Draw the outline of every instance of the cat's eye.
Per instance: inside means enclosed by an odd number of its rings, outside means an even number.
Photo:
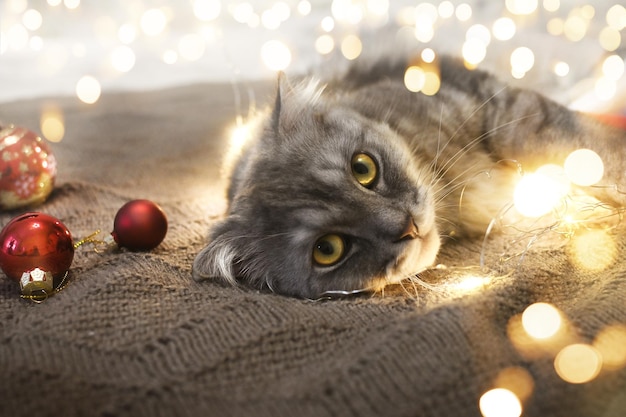
[[[316,264],[320,266],[332,266],[342,259],[346,250],[346,244],[343,238],[336,234],[328,234],[319,238],[315,243],[313,250],[313,259]]]
[[[378,177],[378,168],[374,159],[369,155],[365,153],[357,153],[352,157],[351,166],[352,174],[359,184],[367,188],[373,187]]]

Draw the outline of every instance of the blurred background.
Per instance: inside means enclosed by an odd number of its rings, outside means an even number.
[[[364,53],[405,48],[425,49],[422,59],[435,59],[437,54],[448,53],[462,56],[469,67],[481,66],[493,70],[508,81],[539,89],[570,107],[590,111],[621,112],[626,106],[626,78],[624,74],[626,10],[619,0],[454,0],[432,0],[428,2],[396,0],[124,0],[1,0],[0,5],[0,102],[36,97],[71,95],[86,103],[95,103],[103,93],[122,90],[148,90],[201,82],[243,83],[254,80],[274,78],[277,70],[300,74],[314,67],[326,67],[353,60]]]

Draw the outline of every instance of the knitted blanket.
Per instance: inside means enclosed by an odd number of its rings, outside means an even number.
[[[65,289],[40,304],[20,298],[19,285],[0,275],[0,415],[5,416],[422,416],[519,415],[520,409],[524,416],[620,417],[626,414],[626,360],[624,356],[626,315],[626,235],[620,222],[607,232],[608,243],[586,245],[581,256],[592,260],[591,267],[572,256],[573,238],[550,238],[521,252],[511,246],[511,235],[492,235],[486,245],[482,239],[445,242],[440,261],[445,266],[421,277],[426,285],[390,287],[383,293],[328,300],[303,300],[227,286],[218,282],[194,282],[191,278],[191,261],[206,242],[208,227],[225,211],[224,183],[220,178],[220,163],[235,116],[240,112],[230,85],[197,85],[160,91],[105,94],[95,105],[86,105],[73,98],[44,99],[0,104],[0,119],[38,131],[42,108],[53,104],[63,109],[66,137],[51,147],[57,158],[59,174],[53,195],[37,210],[61,219],[77,240],[97,230],[111,231],[116,211],[128,200],[143,198],[157,202],[168,215],[169,231],[162,245],[147,253],[116,250],[97,252],[87,244],[77,249]],[[551,308],[538,315],[540,326],[557,317],[555,336],[532,336],[532,315],[523,313],[546,302]],[[249,86],[259,98],[269,97],[273,85],[264,83]],[[0,215],[1,226],[21,212],[5,212]],[[607,264],[594,267],[609,251],[613,255]],[[479,268],[482,256],[488,268]]]

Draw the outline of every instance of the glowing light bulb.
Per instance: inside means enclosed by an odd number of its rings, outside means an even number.
[[[199,19],[203,21],[210,21],[216,19],[220,15],[221,9],[221,2],[218,0],[195,0],[193,3],[193,11],[195,16]]]
[[[346,59],[350,60],[354,60],[361,54],[362,50],[362,44],[360,39],[355,35],[347,35],[343,40],[341,44],[341,49],[342,53]]]
[[[534,54],[530,48],[524,47],[518,47],[512,52],[510,60],[511,65],[514,72],[519,73],[525,73],[529,71],[534,66],[535,60]]]
[[[122,72],[128,72],[134,67],[136,59],[135,54],[131,48],[127,46],[119,46],[112,51],[111,57],[111,61],[113,66],[117,71]]]
[[[593,343],[593,347],[597,349],[603,360],[603,368],[614,370],[620,369],[626,366],[626,325],[610,325],[599,332],[596,336]]]
[[[579,384],[586,383],[594,379],[600,372],[602,365],[602,358],[598,351],[592,346],[584,344],[572,344],[562,349],[557,355],[554,361],[554,366],[557,373],[564,381],[574,384]]]
[[[424,70],[417,66],[411,66],[405,71],[404,80],[405,86],[409,91],[413,92],[417,92],[421,91],[424,86],[426,81],[425,74]]]
[[[291,53],[288,47],[280,41],[276,40],[271,40],[264,44],[261,49],[261,56],[264,63],[270,70],[279,71],[286,69],[291,62]]]
[[[42,24],[43,19],[40,12],[34,9],[30,9],[26,11],[22,17],[22,22],[25,27],[29,30],[34,31],[40,28]]]
[[[335,45],[333,38],[330,35],[326,34],[318,37],[315,43],[315,48],[317,52],[323,55],[330,53],[334,49]]]
[[[623,76],[625,68],[625,64],[623,59],[617,55],[611,55],[604,60],[602,68],[603,73],[606,78],[610,80],[617,81]]]
[[[562,62],[557,62],[554,67],[554,70],[555,74],[561,77],[564,77],[568,75],[570,71],[570,67],[567,63],[560,61]]]
[[[458,20],[462,22],[468,21],[471,18],[472,14],[472,9],[470,5],[466,3],[461,3],[463,4],[458,5],[455,11],[455,14]]]
[[[479,401],[479,407],[481,412],[484,417],[519,417],[522,413],[522,406],[520,400],[514,393],[507,389],[501,388],[497,388],[486,392],[481,397]]]
[[[505,4],[508,11],[515,15],[527,15],[531,14],[537,10],[538,6],[538,0],[506,0]]]
[[[97,79],[91,76],[87,75],[80,78],[76,85],[76,93],[78,98],[85,103],[90,104],[97,102],[100,96],[101,92],[101,88],[100,84]]]
[[[548,213],[557,207],[569,191],[569,181],[565,178],[562,168],[555,165],[546,165],[537,170],[537,172],[524,175],[516,186],[514,193],[514,205],[517,211],[524,216],[533,218],[542,216]]]
[[[522,324],[525,331],[532,337],[536,339],[546,339],[555,335],[561,327],[562,322],[560,312],[553,306],[546,303],[535,303],[526,308],[522,315]]]
[[[62,110],[57,107],[47,107],[42,112],[40,123],[41,130],[44,137],[51,142],[59,142],[63,139],[65,131],[64,124],[64,118]]]
[[[492,27],[492,31],[493,35],[496,39],[501,41],[505,41],[509,40],[513,38],[516,32],[516,27],[515,22],[511,19],[507,17],[502,17],[495,21]]]
[[[602,179],[604,172],[604,166],[601,158],[597,153],[589,149],[578,149],[570,154],[566,159],[564,165],[565,174],[572,183],[582,186],[590,186],[596,184]]]

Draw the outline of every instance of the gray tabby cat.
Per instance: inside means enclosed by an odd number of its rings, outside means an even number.
[[[483,233],[490,220],[512,199],[512,178],[518,175],[519,163],[527,172],[547,163],[562,163],[569,153],[579,148],[592,148],[604,159],[606,184],[626,184],[623,162],[626,134],[571,111],[534,92],[505,86],[487,72],[466,70],[462,63],[446,57],[439,59],[441,89],[433,96],[409,92],[403,82],[407,62],[382,60],[370,66],[353,66],[344,77],[320,83],[311,78],[291,86],[284,75],[279,77],[277,99],[235,165],[228,194],[230,206],[226,217],[212,229],[209,244],[197,255],[192,269],[195,280],[220,277],[233,284],[238,282],[292,296],[316,298],[330,291],[375,290],[415,275],[433,265],[440,247],[440,236]],[[592,189],[598,198],[623,205],[623,195],[610,187]],[[470,181],[484,171],[492,173],[490,181]]]

